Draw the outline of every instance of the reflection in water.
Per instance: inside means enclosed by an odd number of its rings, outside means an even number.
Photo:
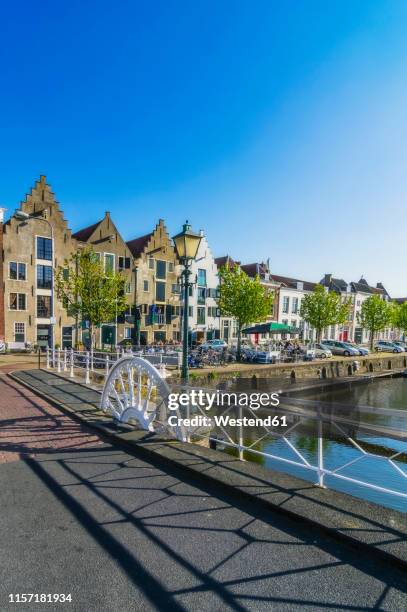
[[[342,388],[306,396],[306,401],[315,400],[323,402],[326,409],[342,415],[351,412],[362,422],[379,428],[390,427],[400,432],[407,432],[407,379],[379,379],[367,384],[355,385],[351,388]],[[335,469],[355,459],[359,460],[337,473],[384,487],[407,493],[407,480],[390,465],[388,461],[378,457],[365,456],[328,422],[324,427],[324,464],[327,469]],[[249,446],[258,451],[265,452],[291,460],[299,461],[298,456],[283,438],[269,435],[263,438],[266,429],[259,427],[244,428],[243,435],[244,446]],[[406,441],[391,438],[378,432],[368,434],[354,426],[347,429],[346,434],[355,439],[366,452],[388,456],[407,448]],[[326,486],[403,511],[407,511],[407,503],[405,499],[370,489],[332,477],[326,477]],[[313,465],[317,465],[317,426],[315,420],[302,418],[298,426],[286,437],[301,453],[307,461]],[[258,463],[272,469],[286,472],[312,482],[316,482],[316,474],[302,468],[278,461],[271,458],[245,451],[244,459]],[[407,473],[407,452],[396,459],[395,463]],[[231,438],[237,441],[238,431],[229,427],[227,431]],[[236,456],[237,449],[223,446],[224,452]],[[369,407],[389,410],[389,415],[382,410],[380,414],[365,409]],[[221,438],[227,439],[221,430],[217,429],[212,432]],[[290,414],[289,426],[299,418]],[[284,433],[284,428],[279,428],[278,433]],[[398,409],[399,413],[390,412]]]

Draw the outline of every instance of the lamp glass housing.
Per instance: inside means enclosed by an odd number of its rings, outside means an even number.
[[[201,239],[201,235],[196,233],[191,230],[191,226],[186,222],[183,226],[183,231],[173,237],[177,254],[180,260],[193,260],[196,258],[199,246]]]

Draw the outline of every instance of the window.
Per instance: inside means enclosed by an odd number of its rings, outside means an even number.
[[[156,266],[156,275],[157,279],[161,279],[165,280],[166,278],[166,261],[158,260],[157,259]]]
[[[290,299],[288,296],[284,296],[286,297],[283,297],[283,313],[288,313],[289,311],[289,305]]]
[[[26,279],[26,265],[25,263],[15,262],[10,262],[9,267],[9,278],[13,280],[21,280],[25,281]]]
[[[94,260],[100,262],[101,260],[101,254],[100,252],[96,252],[94,253],[93,254]]]
[[[168,270],[169,272],[173,272],[174,268],[174,266],[173,262],[169,262],[168,265]]]
[[[189,306],[188,309],[188,315],[189,317],[193,317],[193,306]]]
[[[9,306],[11,310],[26,310],[26,294],[22,293],[10,293]]]
[[[129,327],[125,327],[124,330],[124,338],[127,339],[131,339],[132,335],[132,329]]]
[[[198,299],[197,297],[198,304],[205,305],[206,291],[205,287],[198,287]]]
[[[296,297],[294,297],[292,303],[292,313],[296,314],[298,311],[298,298]]]
[[[291,320],[291,325],[293,328],[297,328],[297,321],[295,320]]]
[[[205,324],[205,307],[198,307],[197,310],[197,324],[201,324],[201,325]]]
[[[154,260],[151,256],[149,259],[149,269],[154,270]]]
[[[206,270],[204,269],[198,269],[198,277],[197,282],[198,286],[205,287],[206,287]]]
[[[25,323],[21,322],[15,322],[14,327],[14,336],[15,342],[25,342]]]
[[[118,260],[118,265],[119,269],[130,269],[130,258],[128,257],[119,257]]]
[[[179,285],[175,283],[176,284],[172,284],[172,293],[176,293],[176,294],[180,293],[180,289]]]
[[[149,288],[149,284],[148,280],[144,280],[143,283],[143,291],[148,292]]]
[[[105,253],[104,256],[104,269],[106,273],[110,273],[114,271],[115,263],[115,257],[113,254]]]
[[[50,318],[51,316],[51,297],[49,296],[37,296],[37,317],[40,318]]]
[[[132,289],[131,283],[127,282],[125,284],[125,292],[126,294],[130,294]]]
[[[52,267],[43,265],[37,265],[37,288],[44,289],[51,289],[52,283]],[[65,278],[65,273],[64,276]]]
[[[52,261],[52,240],[48,238],[41,237],[37,237],[37,259],[41,259],[45,260]]]
[[[165,300],[165,286],[166,286],[165,282],[156,282],[156,286],[155,297],[156,301],[160,302],[164,302]]]

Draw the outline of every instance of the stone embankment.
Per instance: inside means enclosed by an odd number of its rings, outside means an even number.
[[[307,362],[262,365],[254,364],[231,364],[225,367],[206,369],[195,369],[190,371],[191,384],[205,384],[224,381],[239,377],[265,379],[281,378],[294,380],[319,379],[337,379],[370,374],[374,376],[400,372],[407,370],[407,352],[402,353],[387,353],[371,354],[366,356],[325,359]],[[179,375],[174,373],[170,380],[176,382]]]

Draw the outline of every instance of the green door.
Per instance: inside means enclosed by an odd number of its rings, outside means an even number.
[[[102,328],[102,344],[115,345],[116,343],[116,330],[115,326],[109,325],[103,325]]]

